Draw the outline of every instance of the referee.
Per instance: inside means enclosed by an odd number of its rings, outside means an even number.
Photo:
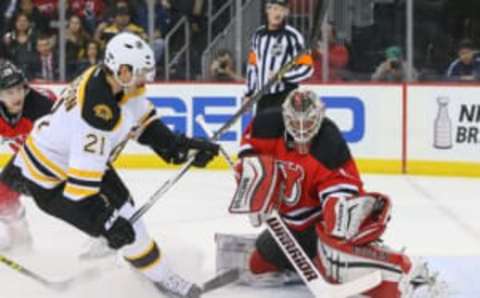
[[[284,65],[293,59],[297,54],[303,50],[305,46],[303,37],[300,32],[291,26],[286,24],[286,21],[289,13],[288,0],[266,0],[266,24],[259,27],[252,36],[250,50],[248,55],[247,76],[247,90],[245,94],[245,100],[252,96],[255,92],[263,88],[274,74]],[[297,59],[296,64],[290,71],[286,73],[282,79],[274,84],[257,103],[256,108],[256,113],[262,112],[266,109],[280,106],[288,94],[294,89],[296,89],[299,83],[309,78],[313,73],[313,63],[311,55],[307,54]]]

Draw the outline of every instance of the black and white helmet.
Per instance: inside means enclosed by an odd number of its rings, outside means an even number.
[[[24,73],[17,67],[11,62],[9,60],[1,59],[0,62],[0,91],[10,88],[17,85],[26,83],[26,79]]]
[[[317,134],[325,117],[325,106],[323,102],[312,90],[293,90],[287,97],[282,107],[282,114],[286,130],[293,138],[296,144],[306,144],[310,142],[313,137]]]
[[[150,46],[140,37],[132,33],[127,32],[123,32],[116,35],[107,43],[105,53],[104,63],[113,73],[117,82],[124,87],[134,86],[136,78],[140,75],[145,75],[147,81],[153,81],[155,77],[155,58],[154,53]],[[132,81],[127,83],[121,82],[118,78],[118,72],[121,65],[127,65],[131,68],[134,75]]]

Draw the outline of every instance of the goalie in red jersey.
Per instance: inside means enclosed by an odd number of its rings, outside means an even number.
[[[32,129],[34,121],[48,113],[52,106],[54,98],[50,98],[29,87],[22,71],[8,60],[0,60],[0,134],[3,144],[7,144],[14,153],[16,153]],[[23,188],[20,177],[20,173],[16,173],[13,167],[6,166],[0,176],[0,250],[13,249],[22,246],[28,248],[31,244],[31,238],[27,222],[25,218],[25,210],[19,198]]]
[[[382,283],[364,294],[369,297],[406,297],[419,285],[432,284],[436,281],[429,273],[425,262],[414,260],[402,252],[393,251],[382,244],[380,239],[386,228],[390,218],[391,200],[383,194],[366,192],[356,165],[348,146],[336,124],[325,115],[325,106],[314,92],[306,90],[295,90],[287,98],[281,110],[269,110],[256,116],[244,135],[236,169],[238,186],[230,207],[230,213],[248,213],[253,227],[258,227],[270,217],[273,211],[278,212],[293,236],[325,280],[334,283],[346,283],[377,270],[382,273]],[[245,237],[232,235],[217,235],[217,269],[225,269],[229,267],[239,267],[244,269],[241,280],[246,284],[283,285],[300,281],[292,265],[269,231],[265,230],[258,236]]]

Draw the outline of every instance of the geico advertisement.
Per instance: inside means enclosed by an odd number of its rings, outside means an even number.
[[[409,159],[420,160],[447,160],[480,162],[480,87],[461,87],[457,86],[443,87],[423,87],[415,86],[408,89],[409,98],[408,121],[409,130],[408,149]]]
[[[332,118],[336,122],[355,155],[362,158],[401,159],[401,122],[402,118],[401,87],[371,86],[309,85],[325,102],[327,109],[327,116]],[[235,114],[241,105],[241,97],[244,91],[244,86],[239,84],[154,84],[148,86],[147,96],[156,107],[161,118],[172,130],[200,137],[206,137],[207,133],[202,126],[196,120],[200,114],[204,120],[209,131],[216,131]],[[238,147],[242,132],[251,120],[252,115],[250,111],[244,115],[219,139],[230,153],[235,153]],[[130,153],[149,152],[148,149],[131,142],[125,152]],[[58,94],[64,86],[58,85],[46,86]]]

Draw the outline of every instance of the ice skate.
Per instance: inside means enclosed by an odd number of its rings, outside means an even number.
[[[401,282],[401,285],[405,290],[402,297],[411,298],[418,298],[422,297],[429,298],[445,298],[449,296],[448,285],[443,281],[439,279],[439,273],[431,271],[426,261],[420,258],[418,258],[413,260],[413,266],[410,274],[405,277]]]
[[[7,214],[0,215],[0,251],[10,251],[14,252],[27,253],[31,251],[33,246],[33,242],[28,223],[26,219],[24,207],[20,207],[14,214],[5,215]]]

